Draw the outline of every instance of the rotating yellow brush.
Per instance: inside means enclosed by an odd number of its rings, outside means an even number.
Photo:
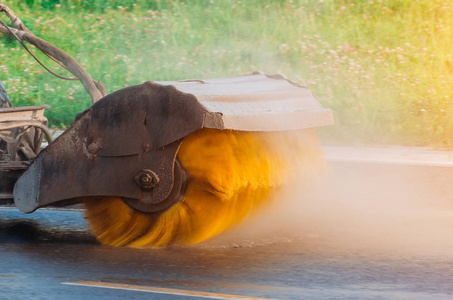
[[[86,217],[93,232],[101,243],[106,245],[139,247],[150,246],[166,246],[172,244],[190,245],[198,243],[213,237],[232,227],[254,212],[264,204],[270,202],[272,192],[288,180],[295,163],[308,170],[322,166],[322,161],[316,137],[311,131],[292,133],[256,133],[209,129],[203,129],[191,134],[184,140],[178,153],[178,158],[190,176],[184,200],[160,214],[147,214],[132,209],[119,198],[109,197],[84,200],[86,207]]]

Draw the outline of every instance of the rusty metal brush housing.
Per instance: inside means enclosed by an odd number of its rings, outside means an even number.
[[[293,83],[281,76],[273,78],[263,74],[257,73],[240,77],[204,80],[195,80],[175,82],[149,82],[120,90],[106,96],[80,115],[74,125],[39,154],[34,162],[16,183],[14,192],[15,202],[20,211],[28,212],[62,201],[91,196],[115,196],[124,198],[131,207],[144,212],[156,212],[166,209],[176,202],[184,188],[186,177],[184,170],[175,158],[183,139],[192,132],[205,128],[223,129],[243,131],[280,131],[306,129],[333,124],[332,112],[322,107],[308,90]]]

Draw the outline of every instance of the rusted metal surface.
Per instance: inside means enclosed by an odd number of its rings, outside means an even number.
[[[10,161],[24,161],[33,159],[39,152],[44,135],[46,135],[50,143],[51,140],[50,133],[47,128],[47,118],[44,117],[44,109],[51,106],[45,105],[34,106],[15,108],[0,108],[0,162],[3,163]]]
[[[33,158],[37,155],[40,150],[44,130],[47,120],[44,116],[44,109],[50,106],[30,106],[32,107],[10,108],[0,108],[0,204],[12,203],[13,197],[13,189],[16,181],[27,168]]]
[[[160,83],[150,82],[116,91],[100,100],[79,116],[75,124],[43,151],[17,182],[14,191],[15,202],[18,208],[25,212],[31,212],[40,207],[64,203],[74,198],[97,196],[114,196],[124,198],[130,206],[144,212],[156,212],[166,209],[182,198],[188,177],[176,159],[177,152],[184,138],[191,133],[203,128],[227,129],[249,131],[277,131],[309,128],[331,124],[333,120],[330,110],[324,109],[308,91],[281,77],[274,79],[261,74],[233,78]]]
[[[17,182],[14,190],[15,202],[18,208],[25,212],[31,212],[40,207],[75,198],[94,196],[114,196],[127,198],[130,205],[143,211],[150,212],[167,208],[176,200],[184,185],[183,181],[185,177],[179,167],[174,175],[176,154],[184,136],[202,127],[204,110],[191,95],[185,95],[173,88],[148,83],[121,90],[105,97],[80,116],[75,124],[46,148],[36,159],[32,165]],[[148,169],[160,180],[151,188],[145,188],[137,183],[135,177]]]
[[[89,153],[87,145],[87,136],[89,129],[92,110],[89,110],[68,130],[42,151],[25,173],[18,180],[14,188],[14,196],[16,205],[22,212],[31,212],[39,207],[57,204],[62,201],[69,201],[73,198],[77,198],[93,196],[114,196],[132,199],[138,199],[149,206],[148,212],[154,212],[154,206],[162,207],[161,202],[171,194],[174,184],[174,168],[176,153],[183,139],[181,139],[154,151],[146,152],[142,149],[137,155],[115,156],[103,156],[97,153],[93,154]],[[159,176],[159,182],[153,189],[144,189],[136,183],[135,176],[144,169],[152,170]],[[127,135],[118,136],[118,144],[123,143],[127,144],[129,140]]]
[[[123,89],[115,92],[105,97],[93,105],[88,130],[87,144],[97,148],[96,154],[100,156],[107,156],[111,157],[118,156],[136,155],[140,153],[158,149],[174,142],[180,140],[192,132],[203,127],[205,115],[209,114],[193,95],[183,93],[171,86],[164,86],[148,82],[144,84]]]

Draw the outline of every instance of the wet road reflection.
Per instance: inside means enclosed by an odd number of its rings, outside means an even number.
[[[85,224],[80,211],[45,211],[35,214],[25,215],[16,209],[12,208],[0,209],[0,243],[13,243],[44,244],[48,243],[59,244],[81,243],[87,245],[92,244],[97,244],[96,240],[89,232]]]
[[[224,295],[237,295],[266,298],[291,299],[450,299],[453,294],[453,256],[446,253],[439,255],[414,251],[410,253],[386,251],[381,249],[363,248],[339,248],[316,235],[277,235],[264,239],[235,241],[219,240],[193,247],[172,247],[164,249],[139,249],[106,247],[99,245],[89,233],[80,211],[40,211],[27,216],[14,209],[0,209],[0,250],[4,256],[0,263],[0,282],[3,298],[8,299],[79,299],[83,298],[98,299],[188,299],[189,296],[144,291],[68,285],[61,283],[74,283],[84,281],[131,286],[153,287],[161,289],[194,291]]]

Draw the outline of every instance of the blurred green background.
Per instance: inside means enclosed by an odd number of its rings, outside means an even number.
[[[16,0],[0,2],[10,7],[34,33],[61,48],[79,61],[96,80],[101,80],[109,92],[149,80],[176,80],[192,78],[209,78],[247,74],[257,70],[268,73],[281,73],[310,89],[325,107],[334,110],[336,125],[319,131],[324,143],[333,144],[425,146],[453,150],[453,60],[453,5],[450,1],[424,0],[375,0],[371,1],[351,0],[250,0],[246,1],[226,0],[127,0],[121,1],[83,0]],[[69,126],[77,113],[89,107],[90,99],[79,82],[63,81],[50,75],[39,66],[13,38],[4,35],[0,40],[0,76],[15,106],[24,105],[49,104],[53,107],[46,113],[52,126],[62,128]],[[69,75],[43,55],[38,55],[58,74]]]

